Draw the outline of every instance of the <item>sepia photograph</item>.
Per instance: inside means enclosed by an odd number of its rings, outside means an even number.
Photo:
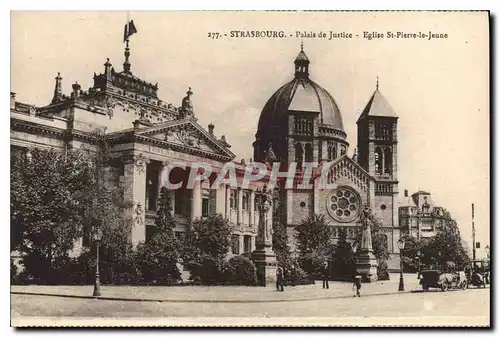
[[[490,195],[490,12],[484,11],[14,11],[10,14],[10,275],[11,327],[491,327]]]

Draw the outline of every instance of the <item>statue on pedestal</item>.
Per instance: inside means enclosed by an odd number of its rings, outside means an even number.
[[[361,274],[363,281],[368,282],[377,280],[377,271],[378,263],[373,253],[372,238],[371,231],[371,227],[373,224],[373,215],[370,206],[367,204],[364,205],[361,216],[361,225],[363,226],[363,230],[360,248],[357,252],[357,260],[356,265],[358,273]]]
[[[371,216],[372,218],[371,209],[368,205],[365,205],[363,209],[363,214],[361,222],[363,226],[363,233],[360,248],[361,250],[365,250],[371,252],[373,252],[371,229],[372,223]]]
[[[268,283],[272,283],[275,281],[276,273],[276,256],[272,247],[272,237],[273,233],[272,226],[273,218],[272,214],[273,206],[273,191],[264,186],[264,187],[260,194],[259,215],[259,221],[256,244],[256,250],[252,253],[252,257],[257,269],[257,276],[259,284],[264,286]]]

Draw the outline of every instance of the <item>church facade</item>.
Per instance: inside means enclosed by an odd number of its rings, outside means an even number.
[[[308,166],[319,165],[329,165],[327,180],[334,187],[322,188],[319,178],[315,179],[311,188],[307,189],[295,188],[282,191],[280,220],[288,225],[289,238],[293,238],[294,227],[311,214],[324,214],[328,222],[334,229],[334,235],[338,238],[339,228],[347,227],[348,237],[353,238],[360,223],[361,210],[365,205],[369,205],[373,213],[382,223],[382,228],[392,259],[388,262],[391,269],[398,269],[397,263],[398,241],[400,237],[398,214],[397,140],[397,116],[378,88],[378,84],[357,122],[357,147],[352,158],[347,155],[349,143],[344,127],[341,112],[332,96],[309,77],[310,61],[302,48],[294,62],[294,78],[276,91],[266,103],[261,114],[254,144],[254,157],[257,162],[265,159],[267,146],[271,146],[278,160],[282,163],[297,163],[298,174],[306,171]]]
[[[63,94],[63,78],[59,73],[55,78],[54,94],[48,105],[39,107],[16,101],[15,93],[11,93],[11,151],[26,151],[33,147],[55,148],[62,150],[83,148],[92,150],[94,133],[98,129],[107,136],[114,159],[110,165],[112,183],[122,185],[127,208],[123,220],[131,223],[131,240],[134,245],[149,238],[154,231],[154,221],[163,169],[171,162],[182,163],[188,168],[175,173],[180,180],[185,179],[194,163],[210,164],[215,174],[227,163],[234,163],[239,179],[245,174],[245,161],[234,162],[235,156],[231,151],[231,146],[223,135],[218,138],[213,124],[204,127],[197,123],[191,87],[178,106],[161,100],[158,96],[158,85],[143,80],[132,73],[127,44],[122,71],[116,71],[109,59],[104,64],[102,73],[94,75],[94,85],[84,92],[78,83],[74,83],[69,94]],[[278,184],[277,203],[281,222],[285,223],[293,247],[294,227],[311,214],[324,214],[337,237],[339,228],[348,227],[348,235],[354,237],[363,205],[369,205],[376,217],[380,219],[391,257],[395,257],[398,252],[397,242],[399,238],[397,158],[397,116],[377,87],[358,120],[357,150],[352,158],[348,156],[349,141],[344,129],[341,112],[332,96],[309,77],[310,62],[302,48],[294,62],[293,80],[278,89],[263,107],[253,145],[255,162],[267,162],[271,152],[274,159],[287,167],[292,163],[297,163],[296,177],[300,178],[312,163],[316,166],[329,165],[327,180],[332,188],[325,188],[319,183],[320,177],[313,177],[311,187],[303,188],[297,184],[290,190]],[[192,220],[214,214],[221,214],[233,224],[233,237],[232,254],[250,253],[255,250],[259,212],[259,193],[268,182],[264,179],[250,182],[247,187],[223,185],[213,189],[208,179],[196,182],[192,189],[178,189],[170,191],[174,215],[178,221],[177,233],[187,232]],[[388,268],[397,270],[399,262],[392,258]]]

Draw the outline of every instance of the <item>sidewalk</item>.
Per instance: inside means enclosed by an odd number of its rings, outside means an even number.
[[[261,287],[229,286],[174,286],[170,287],[164,286],[101,286],[102,296],[98,299],[107,300],[138,301],[200,303],[211,303],[215,302],[230,303],[284,302],[291,301],[306,301],[353,297],[352,283],[330,282],[330,288],[323,290],[321,281],[317,281],[314,285],[286,287],[284,292],[277,292],[273,286]],[[82,286],[43,286],[32,285],[28,286],[11,286],[11,294],[19,294],[81,298],[92,298],[93,286],[88,285]],[[372,283],[363,283],[361,290],[361,296],[367,296],[386,295],[398,293],[399,274],[390,274],[390,281],[379,281]],[[420,289],[416,274],[405,274],[405,294]]]

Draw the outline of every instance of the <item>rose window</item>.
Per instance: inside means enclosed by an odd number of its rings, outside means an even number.
[[[357,216],[360,209],[360,202],[359,198],[355,192],[349,189],[345,188],[340,188],[332,192],[327,200],[327,208],[330,215],[336,220],[343,222],[349,222],[353,220]]]

